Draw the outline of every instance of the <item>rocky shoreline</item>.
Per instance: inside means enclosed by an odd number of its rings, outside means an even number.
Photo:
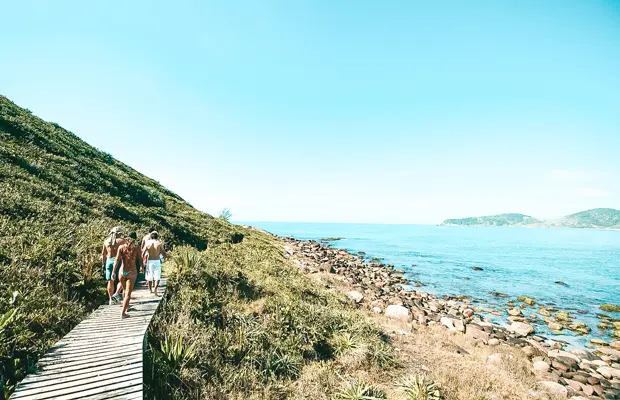
[[[423,326],[436,326],[466,335],[482,346],[498,346],[505,345],[521,348],[532,362],[532,369],[545,378],[539,384],[562,397],[570,397],[575,400],[584,399],[620,399],[620,341],[591,340],[596,347],[591,351],[580,349],[565,349],[565,344],[535,334],[535,327],[530,324],[523,311],[536,304],[536,300],[524,296],[508,303],[513,306],[508,310],[510,325],[505,327],[492,323],[480,313],[502,314],[499,310],[487,309],[474,305],[468,297],[440,297],[418,290],[406,290],[403,285],[420,286],[422,283],[411,282],[403,276],[403,272],[376,259],[367,260],[363,254],[352,254],[345,250],[331,247],[325,242],[303,241],[287,237],[279,237],[285,244],[286,255],[294,261],[303,272],[310,273],[324,272],[337,275],[355,289],[347,293],[349,299],[360,307],[366,307],[375,312],[410,325],[412,329]],[[589,328],[563,311],[542,307],[535,311],[543,317],[550,328],[557,331],[567,329],[577,333],[586,333]],[[487,364],[500,363],[502,355],[498,353],[488,356]]]

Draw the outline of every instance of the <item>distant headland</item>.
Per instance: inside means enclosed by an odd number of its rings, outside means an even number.
[[[440,225],[445,226],[511,226],[534,227],[557,228],[587,228],[610,229],[620,229],[620,210],[609,208],[597,208],[568,215],[560,218],[545,220],[540,220],[528,215],[516,213],[511,213],[487,216],[462,218],[458,219],[447,219]]]

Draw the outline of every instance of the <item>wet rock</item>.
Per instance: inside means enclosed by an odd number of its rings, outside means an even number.
[[[538,314],[545,317],[549,317],[550,316],[550,312],[545,308],[541,307],[538,311]]]
[[[476,267],[472,267],[472,270],[477,271],[483,271],[483,268],[475,266]]]
[[[550,321],[548,324],[549,329],[550,329],[553,331],[560,331],[564,328],[563,327],[561,324],[554,322]]]
[[[559,284],[557,285],[568,286],[565,282],[561,281],[556,281],[553,283]]]
[[[558,311],[555,316],[555,320],[559,322],[568,322],[571,320],[569,314],[565,311],[561,311]]]
[[[517,308],[512,308],[508,310],[508,314],[512,316],[521,316],[522,314],[521,310]]]
[[[612,304],[604,304],[600,306],[600,308],[602,311],[611,312],[620,312],[620,305]]]
[[[594,338],[590,340],[591,343],[596,346],[607,346],[610,344],[605,341],[601,339],[597,338]]]
[[[488,293],[496,297],[509,297],[509,295],[504,293],[492,291],[488,292]]]

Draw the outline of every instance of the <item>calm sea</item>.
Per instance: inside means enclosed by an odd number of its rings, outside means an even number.
[[[300,239],[316,239],[340,236],[343,240],[329,242],[333,247],[344,248],[352,252],[364,251],[367,258],[376,257],[405,271],[408,278],[422,282],[425,286],[419,289],[439,295],[469,295],[476,299],[499,305],[508,301],[491,296],[490,291],[506,293],[513,298],[522,295],[536,298],[540,303],[569,311],[592,328],[591,337],[610,337],[611,332],[599,330],[597,314],[602,303],[620,304],[620,231],[580,229],[504,228],[496,227],[449,227],[418,225],[397,225],[254,222],[250,224],[282,236],[290,236]],[[570,335],[553,336],[577,344],[585,344],[588,339]],[[537,328],[540,333],[546,333],[544,325]],[[606,313],[620,319],[620,313]],[[505,318],[495,318],[496,322],[506,322]],[[481,267],[483,271],[474,271],[472,267]],[[553,283],[557,281],[565,282],[566,286]]]

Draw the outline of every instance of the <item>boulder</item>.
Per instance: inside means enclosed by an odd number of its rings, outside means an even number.
[[[560,331],[564,328],[563,327],[561,324],[554,322],[550,321],[548,324],[549,329],[550,329],[553,331]]]
[[[508,310],[508,314],[512,316],[521,316],[522,314],[521,310],[518,308],[512,308]]]
[[[607,346],[610,344],[605,341],[601,339],[597,338],[594,338],[590,340],[591,343],[596,346]]]
[[[474,325],[467,325],[466,331],[466,335],[474,339],[482,340],[483,343],[487,344],[489,340],[489,334],[478,327]]]
[[[620,341],[614,341],[609,344],[611,348],[618,350],[620,350]]]
[[[534,362],[533,367],[535,371],[540,372],[545,372],[549,370],[550,366],[547,362],[541,360],[539,361]]]
[[[616,378],[620,379],[620,370],[611,367],[603,366],[605,367],[600,367],[596,370],[599,374],[608,379]]]
[[[564,357],[571,358],[577,362],[577,364],[581,362],[580,358],[574,354],[565,351],[559,350],[555,349],[557,350],[551,350],[547,353],[549,358],[553,358]]]
[[[354,291],[347,292],[347,296],[356,303],[360,303],[363,299],[364,298],[363,294],[358,291]]]
[[[526,336],[534,332],[534,327],[526,323],[520,322],[514,322],[510,325],[509,329],[517,334],[517,335],[522,336]]]
[[[409,310],[405,307],[401,305],[391,304],[385,310],[385,315],[390,318],[399,320],[407,322],[409,319]]]
[[[447,317],[441,317],[440,319],[440,323],[445,326],[449,329],[453,331],[457,331],[457,328],[455,327],[452,319]]]
[[[489,338],[488,345],[491,346],[496,346],[500,344],[500,340],[496,338],[491,338],[490,340]]]
[[[568,392],[567,388],[560,384],[556,382],[548,381],[542,381],[538,383],[542,387],[546,389],[550,392],[557,395],[557,396],[566,398],[568,396]]]

